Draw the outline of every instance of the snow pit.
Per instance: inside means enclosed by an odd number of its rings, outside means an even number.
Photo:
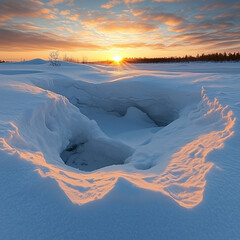
[[[102,139],[95,139],[91,141],[86,141],[88,140],[82,141],[84,140],[72,140],[65,150],[60,155],[64,163],[72,167],[77,168],[84,171],[91,171],[102,168],[107,166],[124,164],[124,161],[132,154],[132,150],[126,146],[118,142],[108,142]]]
[[[165,127],[165,126],[155,123],[164,122],[168,124],[174,121],[172,115],[170,119],[165,118],[163,122],[161,119],[151,119],[148,114],[136,107],[130,106],[132,107],[125,106],[122,104],[115,104],[115,108],[110,111],[107,111],[97,106],[94,107],[76,104],[82,113],[90,119],[96,121],[101,130],[110,138],[110,142],[95,139],[91,141],[85,139],[79,138],[73,140],[71,139],[69,144],[66,148],[60,155],[65,164],[84,171],[93,171],[107,166],[124,164],[130,162],[130,157],[134,151],[131,149],[141,145],[145,145],[150,141],[149,139],[157,132]],[[142,170],[146,170],[154,166],[155,164],[146,162],[145,164],[141,163],[135,163],[135,168]],[[126,112],[119,111],[119,108],[126,109]],[[170,113],[166,113],[167,116]]]
[[[152,77],[146,82],[145,77],[141,78],[137,77],[133,78],[134,81],[125,81],[107,82],[99,84],[64,78],[59,76],[57,79],[55,78],[38,81],[33,82],[39,87],[64,96],[87,117],[97,123],[99,130],[103,133],[105,138],[110,139],[105,143],[97,140],[92,142],[87,139],[74,139],[69,138],[69,142],[61,152],[60,156],[65,164],[84,171],[93,171],[104,167],[113,165],[132,164],[135,169],[144,170],[150,169],[156,165],[159,153],[155,153],[154,157],[143,154],[146,157],[131,157],[133,153],[136,149],[142,149],[151,143],[151,139],[161,130],[173,123],[180,116],[182,109],[189,105],[200,100],[201,93],[197,92],[189,92],[184,89],[168,88],[163,83],[160,87],[155,85],[156,81],[160,80],[156,77]]]

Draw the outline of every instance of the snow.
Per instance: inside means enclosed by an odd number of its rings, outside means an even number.
[[[0,202],[0,239],[108,239],[111,235],[111,239],[238,239],[240,235],[239,224],[240,220],[239,159],[240,154],[239,143],[240,130],[238,122],[240,118],[240,72],[239,63],[208,63],[144,64],[120,66],[96,65],[79,65],[61,62],[61,66],[54,67],[39,58],[28,62],[0,64]]]

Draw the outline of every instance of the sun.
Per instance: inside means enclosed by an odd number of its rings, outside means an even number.
[[[118,55],[115,56],[111,59],[117,63],[119,63],[122,59],[122,57]]]

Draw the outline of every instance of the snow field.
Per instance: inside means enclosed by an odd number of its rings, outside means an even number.
[[[115,188],[118,182],[124,180],[139,188],[161,193],[169,197],[182,208],[193,209],[202,203],[207,183],[207,175],[215,167],[214,159],[209,157],[214,150],[224,149],[225,142],[232,138],[238,131],[236,127],[237,115],[235,110],[240,108],[235,100],[231,102],[228,97],[227,91],[223,89],[221,79],[228,76],[221,77],[213,73],[195,73],[197,67],[193,66],[194,72],[166,72],[158,70],[157,66],[147,69],[146,65],[135,69],[128,69],[117,72],[109,67],[96,66],[92,67],[67,64],[55,69],[43,62],[34,61],[26,64],[7,64],[0,68],[0,108],[1,112],[0,127],[0,155],[2,162],[14,160],[30,163],[35,174],[43,179],[50,179],[56,182],[58,186],[71,203],[82,206],[87,203],[103,198]],[[211,239],[221,234],[215,233]],[[30,180],[23,178],[23,183]],[[237,231],[234,227],[234,237]]]

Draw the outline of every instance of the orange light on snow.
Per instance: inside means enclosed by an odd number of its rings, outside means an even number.
[[[12,128],[9,139],[0,138],[0,150],[7,153],[33,163],[40,176],[54,179],[70,200],[74,204],[82,205],[102,198],[113,189],[119,178],[123,178],[140,188],[160,192],[170,197],[181,206],[187,208],[192,208],[196,206],[202,201],[206,183],[206,175],[212,167],[214,163],[205,161],[207,156],[213,150],[222,148],[224,145],[224,141],[234,134],[233,128],[236,121],[231,110],[227,110],[227,106],[223,106],[215,99],[212,103],[203,92],[203,98],[206,104],[211,110],[206,113],[204,117],[206,118],[211,114],[221,115],[221,120],[225,123],[223,128],[216,131],[211,131],[201,135],[184,146],[178,151],[173,154],[169,163],[163,172],[157,173],[149,173],[141,171],[135,172],[128,171],[123,169],[111,171],[102,169],[95,172],[85,173],[75,170],[71,171],[69,167],[65,168],[61,166],[48,163],[42,152],[28,152],[12,147],[11,141],[15,136],[19,137],[19,129],[14,123],[10,123]]]

